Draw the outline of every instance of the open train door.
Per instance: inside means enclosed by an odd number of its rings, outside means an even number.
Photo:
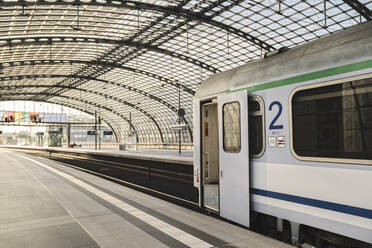
[[[225,218],[248,227],[250,222],[249,176],[249,150],[248,127],[248,92],[244,90],[223,95],[218,97],[218,112],[219,134],[219,154],[220,176],[220,215]]]

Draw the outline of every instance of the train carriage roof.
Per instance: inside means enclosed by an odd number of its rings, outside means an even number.
[[[192,99],[202,83],[211,75],[236,68],[257,59],[282,47],[292,48],[354,26],[367,27],[359,24],[372,21],[372,0],[317,0],[311,1],[295,0],[287,1],[265,0],[261,1],[243,0],[142,0],[135,1],[113,0],[0,0],[0,93],[1,101],[16,100],[29,100],[49,102],[75,107],[90,113],[97,113],[118,133],[119,142],[123,142],[130,129],[134,130],[140,142],[175,142],[178,134],[170,128],[178,123],[179,93],[180,90],[180,104],[187,114],[181,120],[188,128],[183,134],[183,142],[192,142]],[[243,81],[234,76],[234,87],[241,87]],[[218,76],[232,79],[234,70]],[[259,82],[257,74],[254,82]]]
[[[246,89],[249,91],[254,91],[258,89],[263,89],[271,86],[262,86],[266,84],[279,85],[280,83],[274,84],[277,82],[295,77],[339,67],[372,60],[372,21],[361,25],[351,27],[344,31],[289,49],[283,49],[283,52],[278,51],[270,56],[258,59],[233,69],[213,75],[202,84],[197,92],[196,97],[204,97],[227,91],[232,91],[242,89]]]

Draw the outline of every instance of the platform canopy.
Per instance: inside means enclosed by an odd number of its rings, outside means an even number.
[[[186,128],[182,133],[182,142],[192,142],[192,98],[200,83],[212,74],[239,66],[281,47],[293,47],[372,19],[372,0],[264,0],[260,1],[244,0],[146,0],[138,1],[110,0],[21,0],[0,0],[0,101],[11,100],[31,100],[49,102],[67,106],[92,114],[96,113],[111,126],[122,143],[132,129],[139,142],[159,143],[176,142],[178,134],[174,126],[178,125],[178,113],[179,105],[186,111],[180,121]]]

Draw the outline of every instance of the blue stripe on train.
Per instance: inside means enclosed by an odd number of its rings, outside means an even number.
[[[372,220],[372,210],[368,209],[351,206],[336,203],[320,200],[309,198],[293,195],[281,193],[253,188],[250,189],[251,193],[254,194],[286,201],[297,203],[310,206],[334,211],[352,215],[367,218]]]

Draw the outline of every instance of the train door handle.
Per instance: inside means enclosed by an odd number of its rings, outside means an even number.
[[[204,153],[206,156],[206,173],[205,178],[209,178],[209,172],[210,168],[208,167],[210,167],[209,162],[210,164],[210,153],[208,152],[204,152]]]
[[[223,171],[221,169],[220,174],[221,179],[223,176]]]
[[[209,165],[210,156],[209,152],[204,152],[204,153],[206,156],[206,164]]]

